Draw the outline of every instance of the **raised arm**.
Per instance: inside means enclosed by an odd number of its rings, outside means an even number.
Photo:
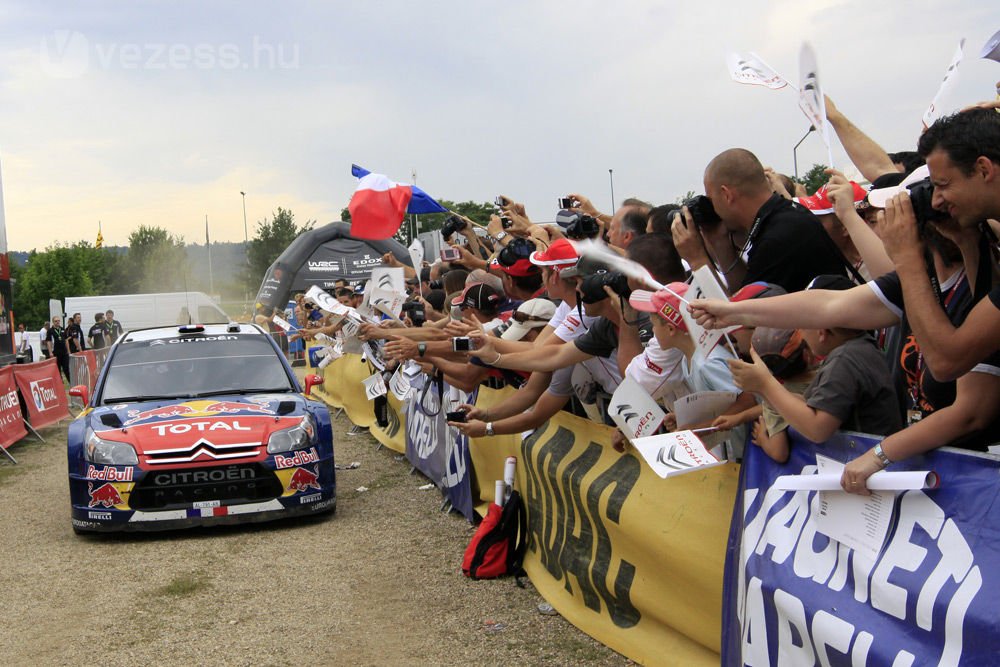
[[[844,115],[839,111],[830,98],[825,96],[827,118],[852,162],[868,181],[873,181],[879,176],[897,171],[895,166],[885,150],[857,127]]]

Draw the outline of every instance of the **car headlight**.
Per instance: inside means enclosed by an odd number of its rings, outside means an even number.
[[[136,451],[130,444],[102,439],[93,430],[88,428],[84,449],[84,455],[86,460],[93,463],[112,465],[137,465],[138,461]]]
[[[272,454],[305,448],[314,444],[316,437],[316,427],[311,415],[305,415],[300,423],[295,426],[272,433],[267,443],[267,453]]]

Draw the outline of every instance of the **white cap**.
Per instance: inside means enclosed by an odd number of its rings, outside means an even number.
[[[504,340],[521,340],[532,329],[546,326],[555,313],[556,308],[554,303],[546,299],[537,298],[526,301],[520,305],[510,319],[510,325],[500,337]]]
[[[907,190],[910,185],[929,177],[929,170],[927,166],[923,165],[909,174],[899,185],[890,187],[875,189],[868,193],[867,200],[872,207],[881,208],[885,208],[890,198]]]

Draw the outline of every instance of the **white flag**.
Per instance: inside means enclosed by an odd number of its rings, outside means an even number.
[[[362,382],[364,386],[367,400],[372,400],[377,397],[385,395],[387,392],[387,387],[381,373],[376,373]]]
[[[751,52],[745,56],[735,53],[728,54],[726,61],[732,78],[739,83],[764,86],[770,89],[777,90],[789,85],[787,80],[776,72],[754,53]]]
[[[988,59],[1000,62],[1000,31],[997,31],[983,47],[980,53],[979,58]]]
[[[825,102],[818,73],[818,67],[815,54],[810,44],[806,42],[801,46],[799,62],[800,74],[799,106],[805,114],[814,128],[819,132],[827,148],[829,167],[834,168],[829,127],[826,117]]]
[[[691,431],[687,430],[635,439],[632,443],[657,475],[663,478],[717,465],[724,463],[707,450],[701,439]]]
[[[608,414],[625,436],[631,441],[636,438],[650,435],[658,429],[666,415],[662,409],[649,395],[638,382],[631,378],[626,378],[615,391],[608,406]]]
[[[940,115],[939,108],[943,95],[950,86],[955,77],[954,76],[964,56],[963,49],[965,40],[963,37],[960,42],[956,51],[947,69],[943,79],[936,94],[927,110],[925,112],[922,119],[924,129],[929,128],[937,119]]]

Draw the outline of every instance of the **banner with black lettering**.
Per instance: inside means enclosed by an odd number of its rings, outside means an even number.
[[[445,383],[435,381],[424,374],[419,374],[409,381],[414,392],[407,404],[406,417],[406,457],[412,464],[438,486],[450,501],[453,507],[472,522],[474,515],[471,485],[472,477],[468,438],[446,423],[446,413],[460,403],[475,403],[475,392],[468,394],[451,387]]]
[[[726,567],[723,630],[723,664],[756,666],[786,664],[859,665],[994,665],[1000,648],[1000,596],[1000,509],[998,480],[1000,457],[944,448],[891,465],[889,471],[934,470],[941,478],[940,488],[904,491],[889,496],[884,544],[880,532],[872,556],[827,537],[818,529],[827,525],[831,502],[826,494],[845,494],[841,491],[777,490],[773,484],[780,475],[812,474],[817,468],[817,453],[845,464],[872,447],[878,440],[854,434],[840,434],[818,446],[794,434],[789,462],[779,465],[755,446],[746,449],[738,499],[734,510]],[[858,514],[857,525],[874,531],[873,516]]]
[[[27,435],[13,373],[13,366],[0,367],[0,447],[6,448]]]

